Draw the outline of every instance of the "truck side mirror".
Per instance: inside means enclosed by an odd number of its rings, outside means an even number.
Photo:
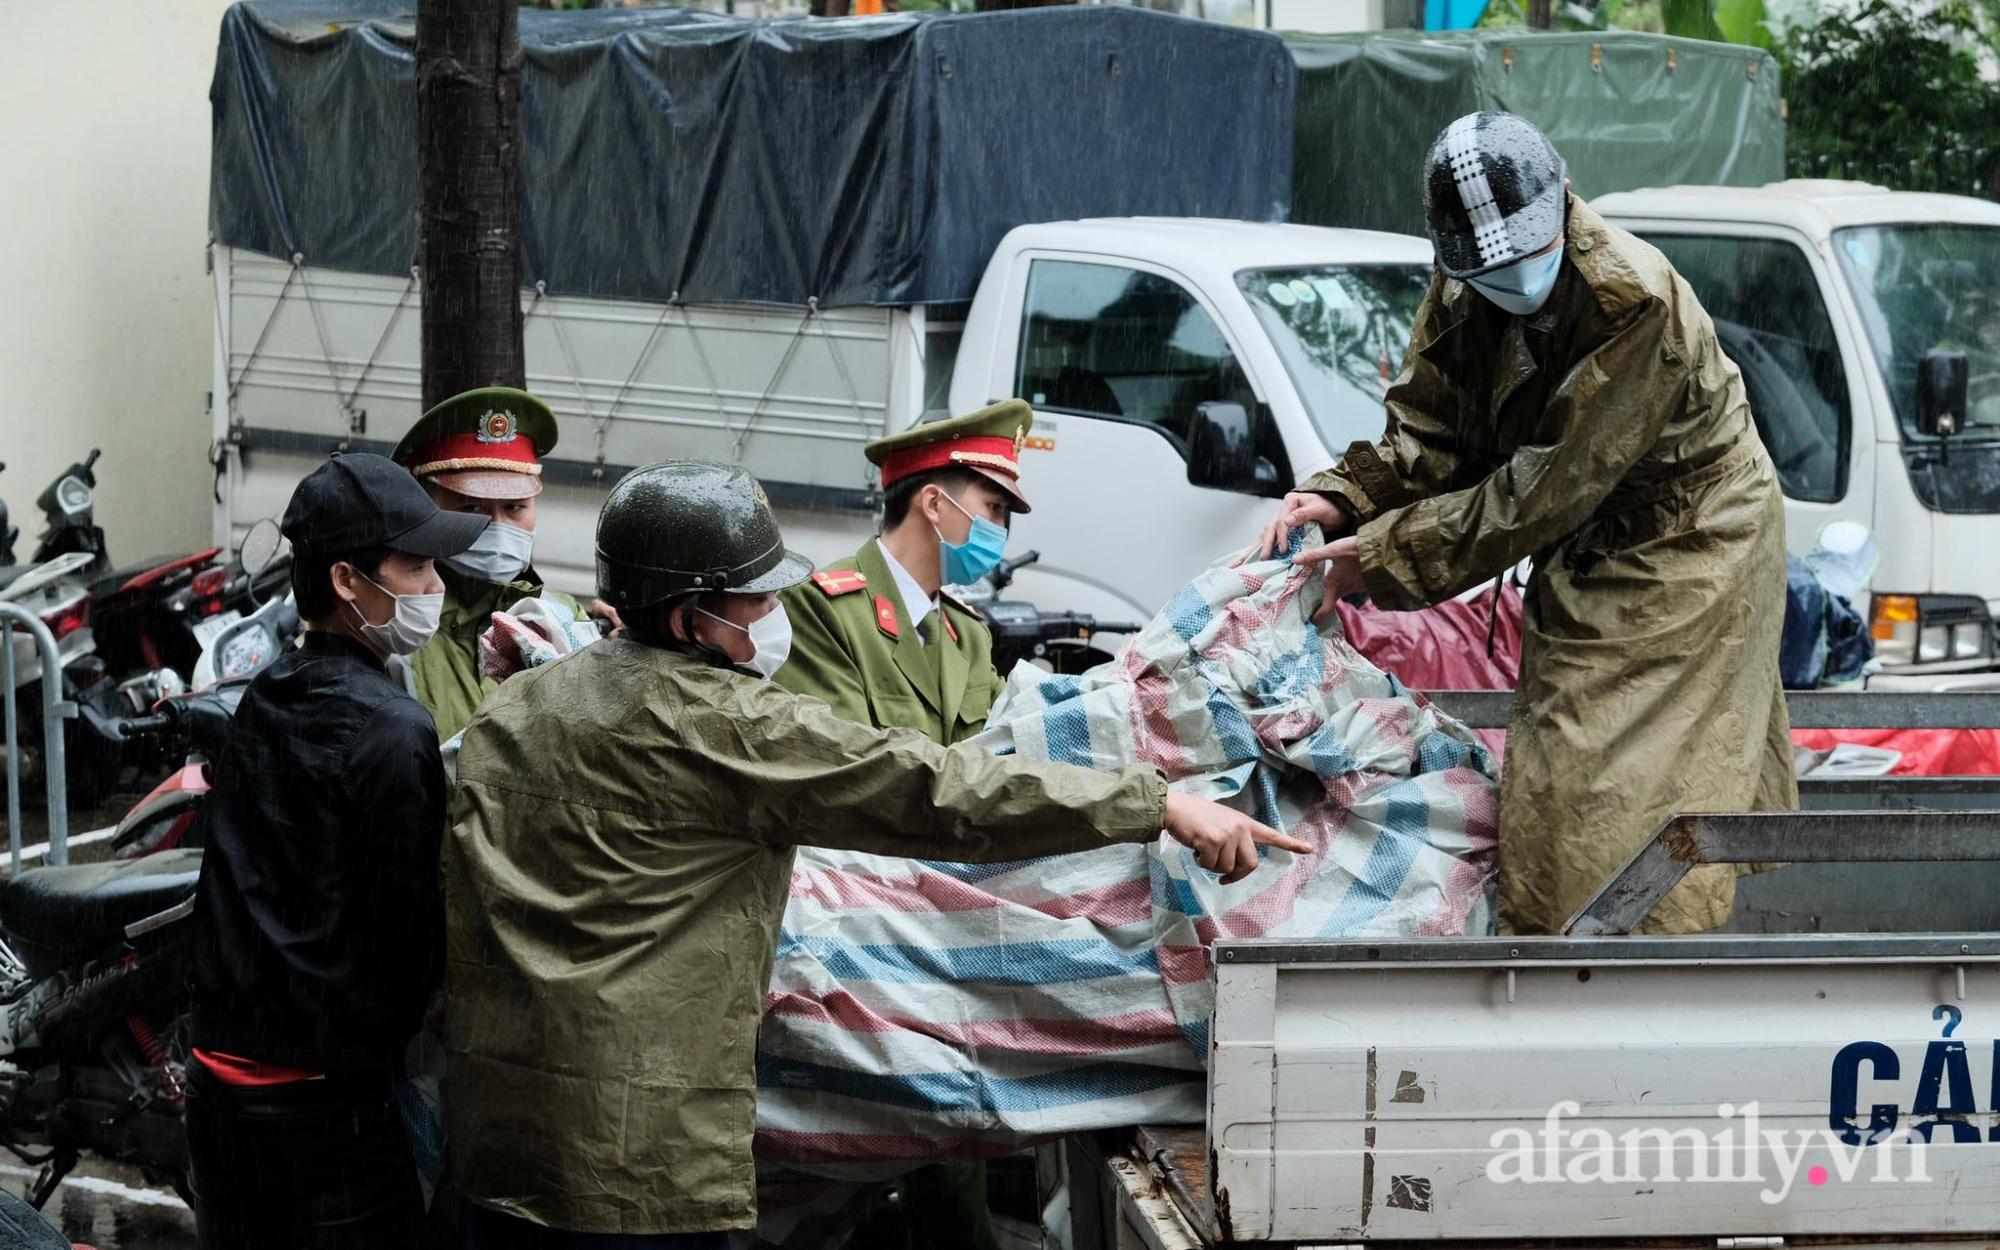
[[[1279,475],[1269,460],[1259,455],[1252,417],[1240,403],[1207,400],[1196,407],[1191,423],[1188,442],[1188,482],[1200,487],[1263,495],[1277,493]]]
[[[1918,365],[1916,422],[1920,434],[1936,437],[1949,437],[1962,430],[1968,405],[1969,368],[1965,351],[1934,349],[1923,356]]]

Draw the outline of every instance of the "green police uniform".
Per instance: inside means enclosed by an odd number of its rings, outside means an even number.
[[[461,393],[431,408],[403,437],[392,457],[419,478],[478,501],[532,498],[542,490],[540,459],[557,445],[557,429],[553,412],[539,399],[517,388],[487,387]],[[541,595],[564,604],[582,620],[583,611],[572,597],[546,590],[531,567],[504,584],[440,564],[446,594],[437,635],[409,660],[416,697],[431,711],[442,742],[462,730],[482,700],[498,686],[481,667],[477,638],[489,627],[491,615],[524,597]]]
[[[909,727],[948,747],[980,732],[1004,681],[993,667],[991,634],[973,609],[945,595],[923,626],[922,639],[879,540],[870,540],[851,558],[830,564],[781,596],[793,628],[792,654],[773,680],[789,690],[822,698],[842,718],[878,728]],[[885,489],[910,476],[948,467],[964,467],[986,477],[1011,495],[1013,511],[1029,510],[1018,481],[1018,456],[1033,422],[1032,409],[1012,399],[963,417],[925,424],[869,444],[864,453],[880,468]],[[986,1202],[986,1164],[954,1160],[920,1169],[904,1182],[904,1203],[919,1244],[952,1244],[979,1250],[998,1245]]]
[[[850,559],[835,562],[781,596],[794,629],[790,658],[774,679],[785,688],[824,699],[840,716],[864,725],[913,728],[947,746],[979,732],[1003,681],[993,668],[991,635],[974,610],[944,595],[920,638],[879,541],[871,540]],[[962,417],[924,424],[869,444],[865,454],[880,467],[885,489],[913,475],[958,466],[981,474],[1009,493],[1014,512],[1029,511],[1018,481],[1018,456],[1034,418],[1025,402],[1010,400]]]
[[[878,543],[872,540],[853,557],[833,563],[781,597],[793,627],[792,654],[773,680],[793,692],[818,696],[844,719],[880,728],[901,727],[918,731],[945,746],[979,733],[1002,683],[992,664],[990,634],[971,608],[941,595],[939,609],[923,626],[929,640],[921,640]]]

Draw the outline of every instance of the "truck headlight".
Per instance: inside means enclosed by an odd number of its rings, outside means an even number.
[[[1917,651],[1917,659],[1919,663],[1929,663],[1945,660],[1950,655],[1950,629],[1945,626],[1927,626],[1920,630]]]
[[[1870,611],[1871,632],[1878,656],[1885,665],[1924,664],[1982,659],[1994,654],[1994,625],[1983,601],[1969,596],[1949,595],[1902,595],[1884,594],[1872,596]]]
[[[1991,627],[1978,623],[1956,625],[1952,629],[1952,659],[1979,658],[1987,653],[1987,642]]]

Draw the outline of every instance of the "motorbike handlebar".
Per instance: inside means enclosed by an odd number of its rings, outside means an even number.
[[[125,718],[116,722],[119,733],[123,738],[143,736],[167,731],[174,727],[175,717],[169,714],[157,714],[141,717]]]
[[[1014,575],[1019,569],[1039,560],[1039,551],[1032,549],[1020,555],[1003,560],[987,575],[996,595],[1009,586]]]

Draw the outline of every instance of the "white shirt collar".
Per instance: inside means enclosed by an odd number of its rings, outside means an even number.
[[[935,596],[928,596],[921,585],[878,538],[877,545],[895,582],[906,614],[913,625],[919,624],[940,606]],[[918,633],[918,642],[924,642],[921,629]]]

